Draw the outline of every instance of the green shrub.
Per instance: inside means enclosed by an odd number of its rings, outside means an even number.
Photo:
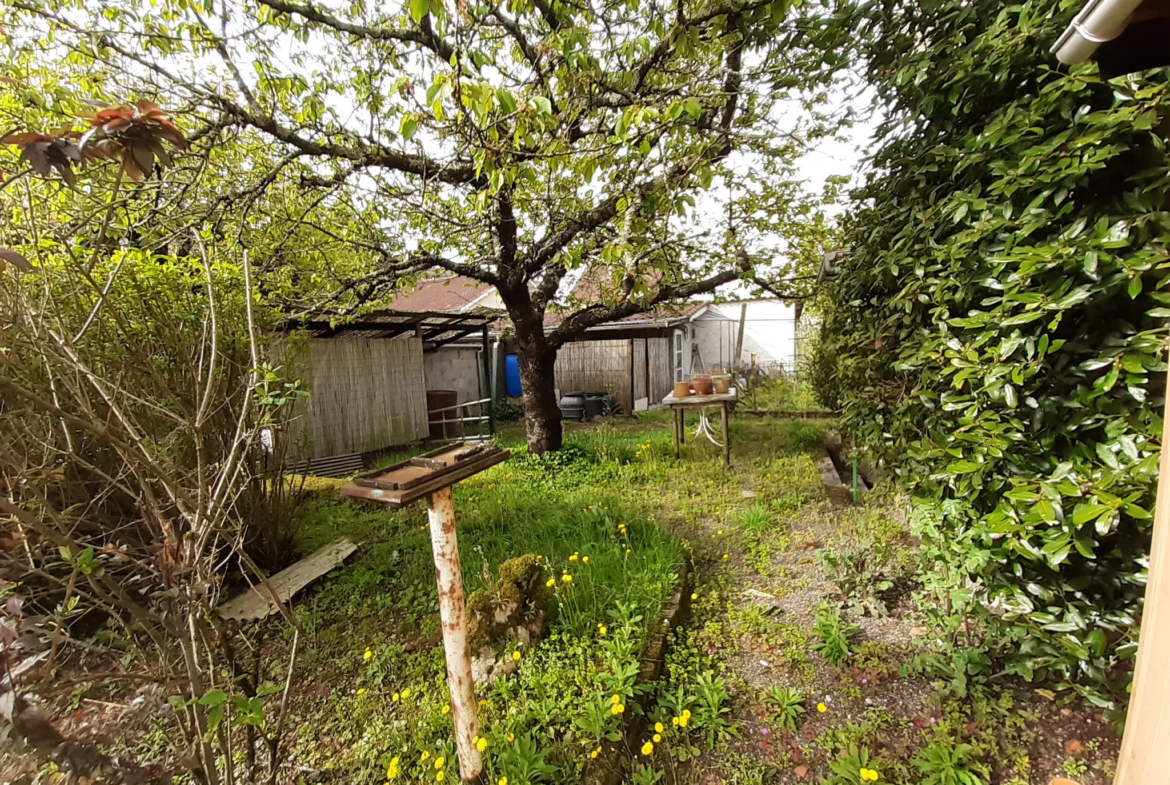
[[[921,532],[934,558],[925,569],[947,574],[978,629],[1015,674],[1077,689],[1116,719],[1124,702],[1141,607],[1157,465],[1168,302],[1166,193],[1170,178],[1163,135],[1170,108],[1170,81],[1164,71],[1105,83],[1090,64],[1062,74],[1042,42],[1054,40],[1076,9],[1053,0],[1007,6],[990,0],[925,5],[896,0],[858,27],[873,87],[886,105],[888,121],[879,132],[874,168],[847,230],[850,252],[824,306],[824,351],[835,360],[828,377],[841,398],[844,425],[875,459],[898,470],[917,495],[937,507],[938,524]]]
[[[850,641],[860,630],[859,626],[846,621],[842,618],[840,608],[823,603],[818,607],[813,633],[818,640],[813,646],[829,663],[835,665],[844,662],[852,652]]]
[[[984,785],[985,781],[981,776],[974,762],[978,755],[971,744],[935,743],[926,748],[914,759],[913,764],[922,776],[921,785]]]
[[[793,731],[797,729],[801,717],[806,711],[804,706],[805,698],[799,691],[793,688],[774,687],[769,688],[765,701],[771,707],[773,720],[784,730]]]

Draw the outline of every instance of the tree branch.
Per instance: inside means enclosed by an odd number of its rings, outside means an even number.
[[[615,306],[593,305],[571,314],[547,337],[550,345],[557,347],[589,328],[604,323],[618,320],[640,313],[647,313],[656,305],[671,301],[685,299],[694,295],[709,292],[740,277],[748,268],[745,262],[741,262],[740,269],[725,270],[700,281],[661,287],[653,297],[645,301],[623,303]]]
[[[404,43],[413,43],[428,49],[449,62],[455,53],[455,49],[436,35],[430,26],[416,30],[366,26],[348,22],[308,2],[301,3],[290,0],[259,0],[260,3],[274,10],[291,15],[295,15],[338,31],[373,41],[396,41]]]

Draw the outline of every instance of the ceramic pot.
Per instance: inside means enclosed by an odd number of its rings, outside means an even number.
[[[712,379],[715,393],[722,395],[730,393],[730,376],[714,376]]]
[[[689,382],[684,381],[682,382],[676,382],[674,385],[673,397],[678,398],[689,397],[691,393],[690,384]]]
[[[706,396],[713,394],[713,382],[711,377],[706,375],[694,376],[692,383],[693,388],[697,396]]]

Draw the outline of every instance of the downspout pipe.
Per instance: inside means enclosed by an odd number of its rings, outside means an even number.
[[[1134,11],[1141,5],[1143,0],[1090,0],[1050,49],[1063,64],[1072,65],[1085,62],[1094,54],[1099,46],[1120,36],[1125,30]]]

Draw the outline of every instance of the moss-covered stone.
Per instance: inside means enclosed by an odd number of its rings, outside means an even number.
[[[512,632],[522,639],[542,634],[552,592],[544,585],[542,556],[529,554],[505,561],[499,568],[499,578],[489,589],[472,593],[467,600],[470,639],[473,649],[497,642]]]

